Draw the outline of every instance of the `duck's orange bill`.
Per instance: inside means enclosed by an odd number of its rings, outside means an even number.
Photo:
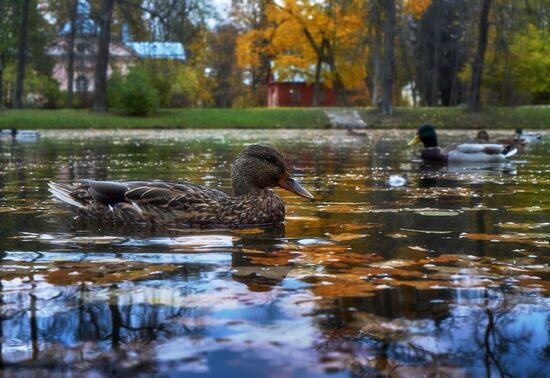
[[[280,187],[302,197],[312,200],[314,200],[314,196],[310,193],[293,179],[291,177],[287,176],[285,178],[281,179],[278,183]]]

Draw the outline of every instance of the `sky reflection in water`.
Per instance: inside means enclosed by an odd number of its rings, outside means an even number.
[[[480,167],[456,166],[427,166],[417,161],[418,150],[404,148],[411,131],[374,132],[369,136],[348,136],[345,131],[219,131],[68,132],[48,132],[38,143],[0,143],[1,361],[5,376],[63,375],[128,376],[150,375],[261,376],[439,375],[444,376],[542,376],[550,373],[549,309],[550,187],[550,159],[548,135],[541,144],[528,147],[510,163]],[[48,180],[67,181],[82,178],[187,180],[230,191],[230,164],[243,145],[253,142],[268,142],[286,153],[295,167],[296,176],[319,200],[313,204],[279,190],[287,205],[287,223],[276,229],[201,230],[116,228],[75,221],[68,209],[55,203],[46,192]],[[442,144],[473,138],[465,131],[441,134]]]

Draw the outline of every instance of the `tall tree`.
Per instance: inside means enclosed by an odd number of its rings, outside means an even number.
[[[372,6],[371,13],[370,11],[371,19],[369,23],[371,33],[368,34],[373,34],[374,41],[372,45],[372,69],[370,91],[371,89],[371,105],[376,106],[378,105],[380,96],[381,72],[382,62],[382,25],[381,4],[379,0],[374,0]]]
[[[487,47],[489,24],[489,14],[492,0],[483,0],[479,20],[479,29],[477,49],[472,69],[469,109],[472,111],[479,111],[481,108],[481,86],[484,63],[485,52]]]
[[[240,83],[242,83],[242,76],[235,63],[235,54],[236,40],[238,32],[235,26],[228,24],[218,26],[212,33],[210,44],[211,51],[210,61],[211,75],[215,81],[213,92],[215,107],[227,108],[231,108],[240,88]]]
[[[14,108],[21,108],[22,106],[23,89],[25,76],[26,54],[27,45],[28,21],[30,0],[23,0],[21,8],[21,19],[19,31],[18,52],[17,69],[14,100],[13,103]]]
[[[394,50],[394,46],[396,22],[396,7],[395,0],[384,0],[384,14],[385,18],[384,25],[384,58],[381,107],[381,112],[386,115],[390,115],[393,111],[392,106],[392,94],[394,79],[395,57]]]
[[[273,58],[272,54],[267,47],[273,35],[262,32],[269,29],[271,21],[269,19],[266,11],[268,6],[272,6],[273,0],[232,0],[231,15],[237,27],[242,34],[238,41],[237,58],[239,63],[244,69],[251,93],[250,92],[254,105],[266,105],[267,101],[267,84],[271,70],[270,63]],[[244,44],[249,46],[243,49]]]
[[[68,44],[67,49],[68,60],[67,73],[68,77],[67,84],[67,90],[66,107],[73,107],[73,91],[74,87],[73,83],[74,79],[75,47],[75,42],[77,31],[77,27],[78,5],[79,0],[72,0],[72,4],[70,4],[71,11],[70,12],[70,27]]]
[[[5,63],[5,55],[3,51],[0,51],[0,109],[1,111],[4,107],[3,100],[3,75]]]
[[[411,20],[407,24],[411,38],[407,47],[412,47],[414,51],[416,68],[416,84],[421,96],[421,103],[425,106],[454,106],[459,103],[463,89],[463,84],[459,79],[459,74],[468,63],[473,42],[468,36],[472,25],[468,20],[472,18],[473,14],[468,5],[471,0],[453,1],[435,0],[431,4],[418,22]]]
[[[114,4],[114,0],[103,0],[99,17],[99,26],[100,30],[99,37],[97,61],[96,65],[95,76],[94,110],[98,112],[107,112],[107,77],[109,57],[109,50],[111,38],[111,28]]]
[[[366,52],[364,41],[366,29],[362,27],[364,20],[363,14],[365,2],[357,0],[348,1],[330,0],[325,2],[288,0],[274,3],[265,8],[269,25],[267,28],[250,30],[239,38],[237,56],[240,64],[245,68],[259,64],[261,52],[268,52],[272,57],[273,69],[277,71],[283,79],[299,74],[307,80],[314,83],[314,88],[320,89],[319,80],[323,78],[326,85],[332,87],[336,93],[339,104],[345,106],[349,104],[347,89],[364,84]],[[261,38],[268,42],[263,46],[256,43]],[[327,68],[321,73],[321,67]]]

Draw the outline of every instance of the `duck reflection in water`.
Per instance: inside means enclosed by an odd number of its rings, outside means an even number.
[[[513,176],[517,174],[517,170],[514,164],[510,162],[476,164],[460,163],[451,163],[441,164],[423,161],[413,165],[413,170],[417,172],[419,176],[419,187],[426,188],[438,186],[446,186],[451,187],[457,184],[456,175],[469,174],[474,174],[479,179],[486,177],[488,180],[495,176]]]
[[[281,249],[281,245],[284,241],[285,230],[284,225],[279,225],[272,227],[263,229],[261,233],[246,233],[241,235],[240,241],[238,242],[239,252],[232,253],[231,259],[232,275],[233,280],[245,284],[250,291],[255,292],[263,292],[270,291],[276,286],[281,283],[288,274],[294,268],[294,263],[289,262],[285,263],[281,263],[280,259],[271,265],[265,264],[266,259],[268,262],[271,254]],[[259,262],[253,258],[259,256],[264,258]]]

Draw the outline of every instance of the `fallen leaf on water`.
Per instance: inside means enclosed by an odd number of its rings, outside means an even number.
[[[347,231],[357,230],[366,229],[374,227],[380,227],[384,225],[380,224],[356,224],[346,223],[348,224],[343,224],[335,225],[334,228],[341,229],[343,229]]]
[[[244,235],[255,234],[260,234],[265,232],[263,229],[259,228],[236,228],[231,230],[233,231],[231,232],[238,234]]]
[[[334,204],[332,203],[328,205],[320,208],[319,207],[319,211],[323,212],[338,213],[365,213],[369,211],[364,205],[360,204]]]
[[[443,255],[436,257],[432,257],[421,259],[417,261],[418,264],[435,263],[453,263],[461,260],[466,256],[456,255]]]
[[[466,238],[472,240],[484,241],[503,242],[508,242],[525,243],[538,246],[539,247],[549,248],[550,244],[546,241],[542,240],[533,240],[536,238],[549,238],[550,236],[549,234],[541,234],[535,233],[523,234],[495,234],[473,233],[463,233],[459,236],[462,238]]]
[[[433,211],[420,211],[416,213],[424,216],[439,217],[455,216],[459,215],[459,213],[454,211],[435,210]]]
[[[429,251],[428,250],[422,247],[418,246],[410,246],[407,248],[414,250],[425,252]]]
[[[537,229],[550,226],[550,223],[546,222],[538,223],[518,223],[508,222],[506,223],[500,223],[497,225],[501,228],[514,230]]]
[[[362,280],[359,276],[351,274],[339,274],[338,276],[332,277],[323,277],[321,281],[315,282],[314,286],[312,289],[314,295],[326,298],[355,297],[374,295],[375,291],[379,290],[377,287],[378,285]]]
[[[345,233],[341,233],[343,234],[331,235],[330,238],[331,240],[336,241],[346,241],[353,240],[361,238],[368,236],[367,234],[363,234]]]
[[[286,265],[290,263],[289,261],[295,258],[295,256],[287,252],[282,252],[272,253],[268,255],[260,256],[250,256],[250,263],[254,264],[266,266],[275,266]]]
[[[387,236],[388,236],[395,239],[405,238],[409,237],[407,235],[396,233],[392,234],[388,234]]]
[[[287,221],[294,221],[313,222],[319,222],[320,220],[320,218],[312,216],[286,216],[285,219]]]
[[[169,264],[153,264],[130,261],[119,259],[112,259],[108,260],[78,261],[58,261],[48,264],[18,263],[18,265],[13,267],[2,265],[0,272],[1,279],[10,280],[16,278],[28,277],[33,274],[38,274],[47,282],[51,284],[62,285],[74,285],[83,282],[92,282],[96,284],[110,284],[145,279],[157,274],[165,272],[175,271],[177,266]]]

